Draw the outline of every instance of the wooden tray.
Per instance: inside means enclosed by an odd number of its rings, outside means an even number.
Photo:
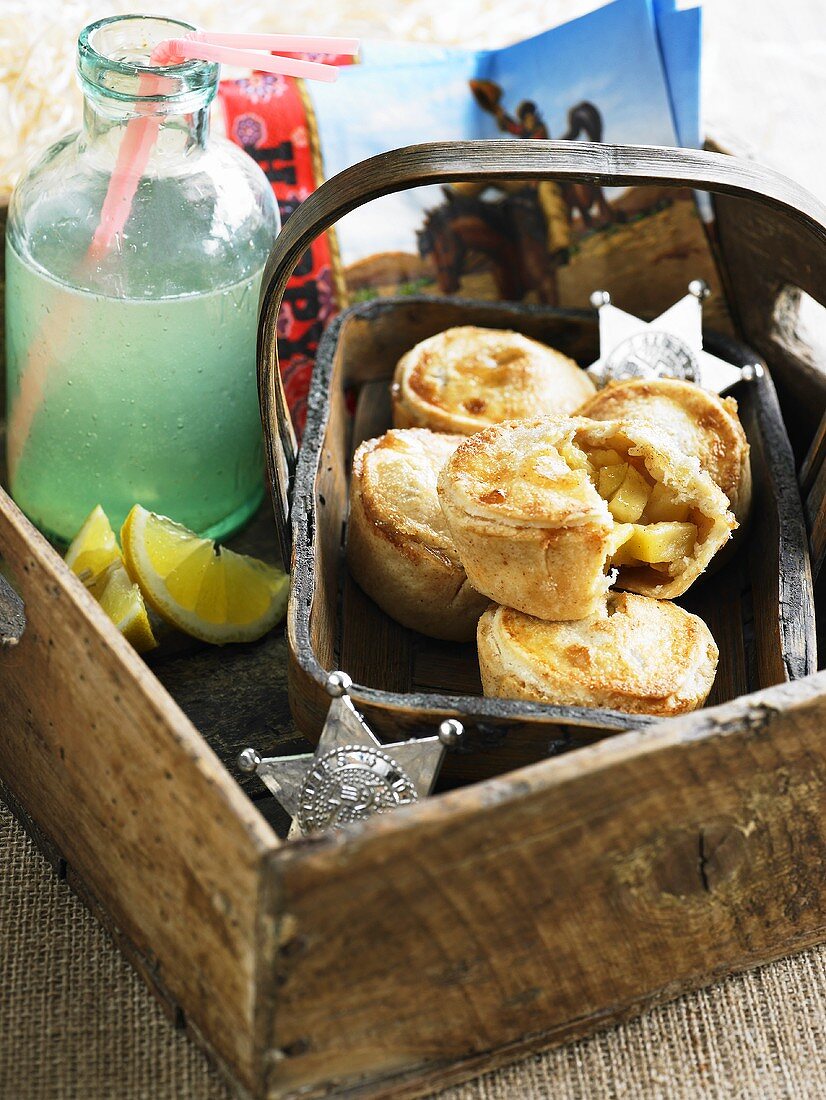
[[[446,776],[453,781],[481,778],[623,730],[645,728],[657,719],[618,712],[482,698],[475,646],[440,642],[404,628],[380,610],[350,577],[343,559],[347,520],[347,489],[353,451],[362,440],[379,435],[391,426],[390,381],[398,358],[417,342],[456,323],[513,329],[550,344],[587,365],[599,356],[596,314],[502,303],[406,297],[362,304],[342,313],[324,334],[312,383],[308,419],[294,486],[294,579],[305,597],[296,603],[291,646],[290,702],[297,724],[312,741],[318,738],[329,701],[323,684],[331,668],[344,668],[354,679],[354,699],[375,727],[389,736],[401,727],[412,735],[435,727],[444,717],[460,717],[467,731],[463,753],[448,757]],[[763,687],[807,676],[816,670],[814,605],[805,528],[793,457],[769,373],[757,383],[737,386],[741,417],[751,445],[755,523],[743,536],[732,561],[694,586],[679,602],[702,617],[711,628],[721,652],[719,671],[708,705],[724,702]],[[707,347],[741,366],[756,361],[754,351],[719,337],[707,339]],[[343,393],[347,387],[358,386],[358,403],[352,431]]]
[[[678,992],[825,939],[826,891],[821,868],[826,844],[826,673],[820,672],[691,715],[612,737],[537,764],[453,791],[341,833],[283,844],[221,760],[245,726],[276,720],[283,703],[275,677],[280,640],[220,660],[211,652],[154,666],[197,721],[198,728],[4,493],[0,493],[0,554],[16,581],[17,595],[0,584],[0,774],[13,804],[60,871],[102,919],[168,1009],[213,1055],[243,1095],[255,1097],[414,1096],[625,1017]],[[325,183],[291,218],[273,254],[260,339],[262,389],[275,487],[282,507],[290,490],[290,432],[281,452],[276,444],[275,314],[284,279],[312,236],[366,194],[429,180],[543,172],[619,184],[657,179],[751,196],[746,216],[739,198],[718,203],[718,228],[725,258],[737,257],[729,303],[744,320],[743,336],[769,363],[801,458],[824,406],[826,379],[812,359],[774,331],[774,304],[790,284],[823,299],[826,285],[826,208],[776,175],[730,158],[677,151],[507,141],[398,150]],[[214,698],[212,672],[226,661],[235,662],[236,694],[226,707]],[[291,601],[290,631],[307,587],[297,578]]]

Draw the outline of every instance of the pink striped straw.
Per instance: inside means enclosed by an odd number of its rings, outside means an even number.
[[[190,59],[229,64],[291,77],[333,82],[338,78],[338,67],[320,62],[272,55],[269,50],[355,55],[359,47],[358,39],[314,36],[189,32],[183,36],[157,43],[150,57],[150,64],[162,68]],[[149,159],[160,128],[160,117],[148,114],[129,120],[101,211],[101,216],[88,251],[89,259],[96,260],[104,254],[123,230],[130,214],[134,196]],[[142,74],[139,83],[139,96],[147,96],[160,91],[168,76],[160,72]]]
[[[360,41],[356,38],[309,36],[305,35],[230,33],[190,31],[183,34],[177,41],[181,39],[269,52],[325,53],[338,55],[353,56],[359,51]]]

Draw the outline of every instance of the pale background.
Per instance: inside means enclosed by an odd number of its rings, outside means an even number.
[[[171,1030],[152,1000],[89,915],[49,870],[0,806],[0,1100],[145,1100],[225,1100],[227,1093],[184,1034]],[[609,1097],[649,1100],[812,1098],[826,1096],[826,951],[817,949],[683,998],[632,1023],[521,1064],[446,1094],[444,1100],[502,1100],[506,1097],[544,1097],[567,1100]],[[743,149],[791,175],[825,198],[823,120],[826,113],[826,0],[710,0],[706,5],[704,111],[709,133],[731,147]],[[251,3],[232,4],[234,28],[240,28],[239,8],[273,29],[350,31],[388,36],[493,44],[514,40],[598,5],[579,0],[349,0],[295,0],[290,5]],[[0,68],[20,65],[21,51],[8,43],[15,15],[32,40],[52,17],[63,23],[91,10],[94,15],[133,7],[124,0],[90,6],[90,0],[0,0]],[[230,9],[207,0],[155,5],[176,14]],[[0,158],[15,143],[8,119],[0,135]],[[222,30],[219,16],[201,21]]]

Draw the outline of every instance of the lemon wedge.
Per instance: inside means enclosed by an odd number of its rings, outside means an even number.
[[[233,552],[209,539],[201,538],[180,524],[135,505],[128,515],[121,531],[121,540],[126,566],[150,607],[167,622],[193,636],[214,644],[255,641],[271,629],[285,614],[290,580],[285,573],[259,560]]]
[[[86,519],[67,550],[65,557],[66,563],[85,585],[118,629],[140,654],[157,646],[140,589],[132,581],[127,572],[109,520],[101,506],[97,505]]]
[[[123,636],[131,643],[138,653],[144,653],[158,646],[151,626],[143,597],[138,586],[133,583],[119,556],[90,587],[92,594]]]
[[[69,567],[83,582],[88,588],[94,585],[110,565],[121,561],[121,555],[108,518],[100,505],[97,505],[88,516],[68,548],[64,560]]]

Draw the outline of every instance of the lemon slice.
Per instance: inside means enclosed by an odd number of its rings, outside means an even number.
[[[98,578],[90,589],[102,608],[120,631],[140,654],[157,647],[157,643],[152,630],[143,598],[138,586],[133,583],[122,561],[118,558]]]
[[[218,546],[212,540],[201,538],[180,524],[134,505],[120,532],[126,566],[150,607],[169,623],[193,636],[214,644],[254,641],[268,631],[283,617],[288,599],[289,579],[284,572],[255,559]]]
[[[95,584],[108,567],[114,563],[122,560],[111,525],[101,506],[97,505],[86,519],[66,552],[65,561],[71,570],[89,587]]]

